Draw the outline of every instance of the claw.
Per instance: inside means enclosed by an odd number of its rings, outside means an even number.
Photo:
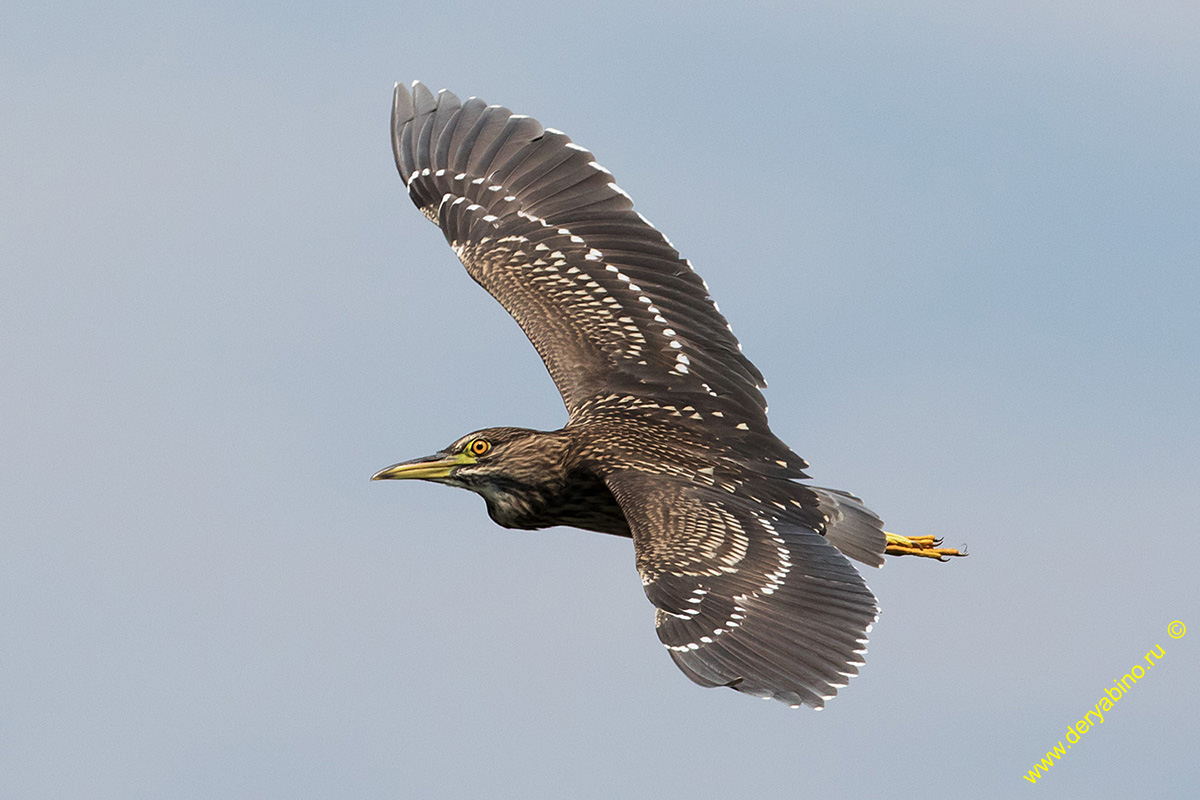
[[[898,556],[905,555],[911,555],[932,558],[942,561],[947,561],[951,557],[959,557],[967,555],[965,548],[961,551],[956,549],[939,547],[943,540],[932,536],[924,536],[908,537],[886,532],[886,545],[885,554]]]

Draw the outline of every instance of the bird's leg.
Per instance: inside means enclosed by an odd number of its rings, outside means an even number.
[[[966,556],[965,549],[962,553],[958,549],[942,548],[937,547],[942,544],[942,539],[931,536],[925,536],[907,537],[885,531],[886,541],[885,554],[898,556],[911,555],[934,558],[945,562],[949,557]]]

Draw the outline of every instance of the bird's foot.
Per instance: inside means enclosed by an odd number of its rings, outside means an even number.
[[[938,559],[940,561],[947,561],[949,557],[967,556],[965,549],[961,551],[949,548],[939,548],[943,540],[932,536],[924,536],[908,537],[885,532],[886,540],[885,554],[894,556],[911,555]]]

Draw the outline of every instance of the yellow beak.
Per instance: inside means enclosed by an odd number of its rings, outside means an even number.
[[[453,454],[439,453],[434,455],[396,464],[383,469],[374,474],[370,480],[431,479],[447,478],[455,468],[471,461],[462,454]]]

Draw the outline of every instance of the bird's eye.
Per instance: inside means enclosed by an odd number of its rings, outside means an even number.
[[[467,445],[467,449],[470,454],[476,456],[482,456],[491,450],[491,444],[487,441],[483,439],[475,439]]]

